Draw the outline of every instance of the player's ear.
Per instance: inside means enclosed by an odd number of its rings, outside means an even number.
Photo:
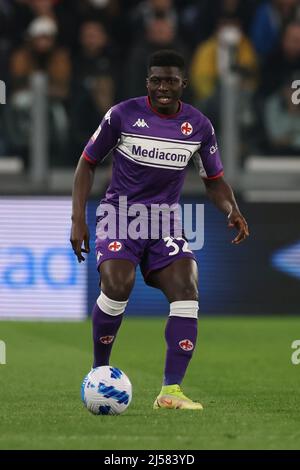
[[[149,80],[150,79],[146,78],[146,85],[147,89],[149,85]]]
[[[185,88],[186,88],[188,83],[188,79],[186,78],[185,77],[182,81],[182,87]]]

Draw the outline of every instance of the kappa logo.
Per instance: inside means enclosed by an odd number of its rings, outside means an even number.
[[[193,350],[194,346],[194,344],[188,339],[184,339],[179,342],[179,346],[185,351],[189,351]]]
[[[111,124],[111,114],[113,109],[111,107],[106,113],[104,117],[104,119],[108,121],[109,125]]]
[[[97,138],[102,129],[101,123],[94,133],[91,138],[92,142],[94,142]]]
[[[108,249],[111,251],[115,252],[120,251],[122,247],[122,243],[117,241],[115,241],[111,242],[108,246]]]
[[[104,344],[108,344],[112,343],[112,340],[113,342],[115,336],[111,335],[107,335],[107,336],[100,337],[100,342]]]
[[[103,256],[103,253],[99,252],[97,254],[97,261],[99,261],[100,257]]]
[[[184,122],[181,126],[181,132],[185,135],[190,135],[193,131],[193,129],[192,125],[188,122]]]
[[[146,123],[144,119],[138,118],[138,119],[135,123],[134,125],[133,123],[133,127],[140,127],[144,128],[145,127],[149,128],[148,124]]]

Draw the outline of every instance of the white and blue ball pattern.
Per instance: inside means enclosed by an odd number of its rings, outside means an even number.
[[[117,415],[123,413],[128,407],[132,398],[132,386],[130,381],[124,372],[117,368],[109,366],[101,366],[91,370],[83,380],[81,388],[81,397],[84,404],[89,411],[96,415]]]

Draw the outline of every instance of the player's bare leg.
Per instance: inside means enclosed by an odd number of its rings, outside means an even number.
[[[101,293],[97,300],[92,313],[94,350],[94,360],[93,367],[108,365],[113,344],[122,321],[123,316],[135,279],[135,267],[129,260],[106,260],[100,265],[101,283]]]
[[[170,314],[165,331],[165,336],[167,344],[167,350],[164,375],[164,380],[162,389],[154,404],[155,409],[162,408],[202,410],[202,405],[189,399],[181,392],[180,385],[183,379],[195,347],[197,336],[198,292],[198,272],[196,262],[191,259],[179,259],[166,267],[150,274],[149,281],[152,285],[161,289],[168,299],[170,303]]]

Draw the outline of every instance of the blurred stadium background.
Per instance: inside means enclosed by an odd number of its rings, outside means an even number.
[[[205,245],[197,254],[200,261],[201,312],[212,314],[299,314],[300,244],[299,226],[300,190],[300,105],[290,99],[297,91],[292,85],[300,76],[300,0],[192,0],[188,2],[181,0],[0,0],[0,77],[1,81],[0,136],[0,316],[4,318],[84,318],[90,311],[98,292],[94,253],[90,255],[87,263],[78,265],[69,245],[71,188],[75,166],[85,144],[108,109],[116,102],[145,93],[146,57],[158,48],[175,48],[186,56],[189,87],[184,98],[209,116],[215,126],[228,180],[234,187],[251,229],[251,238],[243,246],[233,247],[223,216],[204,199],[204,188],[192,165],[189,169],[182,201],[205,202]],[[167,303],[159,292],[144,285],[139,274],[128,310],[129,315],[156,315],[167,313]],[[88,212],[91,237],[93,242],[95,227],[95,208],[109,181],[110,163],[108,158],[98,169]]]

